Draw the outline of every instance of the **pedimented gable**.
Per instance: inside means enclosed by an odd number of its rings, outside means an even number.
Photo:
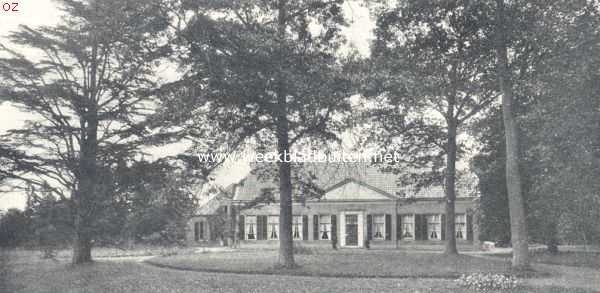
[[[378,189],[358,181],[350,179],[347,179],[335,185],[325,192],[324,197],[323,195],[322,200],[337,201],[369,200],[390,200],[394,197]]]

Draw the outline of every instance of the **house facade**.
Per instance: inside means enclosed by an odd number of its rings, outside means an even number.
[[[362,164],[326,164],[313,166],[311,176],[314,180],[313,184],[321,190],[319,196],[303,196],[301,189],[294,192],[292,235],[294,240],[304,245],[343,248],[397,248],[408,245],[430,244],[441,243],[446,237],[445,203],[443,189],[439,187],[432,187],[415,192],[397,185],[396,176]],[[275,201],[264,201],[260,199],[265,190],[272,190],[278,185],[271,179],[266,179],[256,174],[250,173],[244,180],[230,188],[232,194],[231,200],[227,201],[225,231],[223,236],[229,244],[245,246],[277,245],[279,237],[279,203]],[[459,244],[472,244],[477,237],[477,231],[473,216],[477,207],[477,198],[458,195],[456,202],[456,237]]]

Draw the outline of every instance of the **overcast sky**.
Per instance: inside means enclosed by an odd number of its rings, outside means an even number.
[[[18,12],[4,12],[0,11],[0,43],[7,44],[6,34],[17,29],[19,25],[26,25],[34,27],[41,25],[53,25],[60,21],[61,12],[54,1],[50,0],[19,0]],[[344,11],[351,24],[345,31],[351,45],[365,55],[369,53],[369,43],[372,38],[372,31],[374,24],[369,15],[368,9],[355,4],[345,4]],[[23,121],[31,116],[26,113],[22,113],[5,103],[0,105],[0,133],[4,133],[6,130],[11,129],[19,128]],[[240,179],[248,172],[248,168],[241,167],[237,165],[228,168],[216,176],[217,183],[224,185],[232,183]],[[25,199],[22,194],[12,193],[0,193],[0,209],[5,210],[9,208],[23,208],[25,204]],[[163,153],[163,150],[159,150],[154,153]]]

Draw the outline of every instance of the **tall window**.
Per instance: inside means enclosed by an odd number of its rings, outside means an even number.
[[[466,239],[466,233],[467,235],[466,226],[466,215],[464,214],[456,214],[455,220],[456,238],[459,239]]]
[[[440,215],[428,215],[427,218],[428,235],[428,239],[433,240],[437,240],[441,239],[441,219]]]
[[[329,240],[331,236],[330,234],[331,232],[331,216],[329,215],[321,215],[319,218],[319,238],[322,240]]]
[[[268,218],[267,231],[269,240],[270,239],[278,239],[278,235],[279,217],[277,216],[269,216]]]
[[[256,240],[256,233],[257,217],[255,216],[247,216],[245,221],[246,239],[249,240]]]
[[[204,236],[204,222],[202,221],[198,222],[195,222],[194,225],[194,235],[195,241],[198,241],[203,240]]]
[[[402,218],[402,238],[405,239],[414,239],[414,215],[403,215]]]
[[[293,235],[293,239],[296,239],[301,240],[302,238],[302,216],[293,216],[293,225],[292,229]]]
[[[376,239],[384,239],[385,233],[385,216],[383,215],[377,215],[373,216],[373,238]]]

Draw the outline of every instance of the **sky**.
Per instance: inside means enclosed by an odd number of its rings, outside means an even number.
[[[18,2],[17,12],[5,12],[0,9],[0,44],[7,44],[6,34],[15,30],[21,25],[34,27],[42,25],[53,25],[60,21],[61,12],[54,0],[15,0],[10,2]],[[374,23],[370,16],[367,8],[354,3],[347,3],[344,7],[344,12],[351,25],[343,30],[351,45],[364,55],[368,54]],[[24,120],[33,117],[27,113],[24,113],[5,103],[0,105],[0,135],[10,129],[19,129]],[[240,180],[249,170],[248,165],[230,164],[217,173],[215,177],[216,183],[224,186]],[[11,208],[23,208],[25,204],[25,197],[19,193],[0,193],[0,210],[5,210]],[[157,148],[149,150],[154,156],[169,155],[177,152],[182,147],[171,146],[164,148]]]

